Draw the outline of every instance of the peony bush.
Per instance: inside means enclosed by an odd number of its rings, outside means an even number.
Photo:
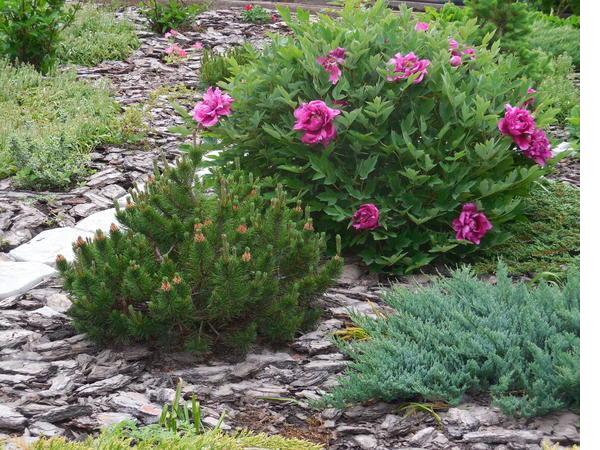
[[[273,36],[273,42],[256,62],[235,68],[230,81],[218,83],[229,98],[227,120],[204,129],[205,141],[211,148],[224,150],[213,163],[232,168],[237,159],[242,168],[263,177],[270,176],[310,206],[317,227],[331,234],[342,233],[344,245],[361,256],[373,269],[406,273],[423,266],[446,254],[463,254],[507,240],[503,225],[519,216],[521,202],[533,182],[549,170],[555,160],[543,129],[552,119],[553,114],[521,75],[514,59],[501,56],[498,44],[489,45],[489,35],[480,47],[469,44],[477,29],[475,22],[443,24],[417,22],[406,7],[393,14],[381,0],[366,9],[356,0],[349,0],[337,19],[321,15],[316,23],[301,9],[294,18],[286,8],[279,11],[294,33],[290,36]]]

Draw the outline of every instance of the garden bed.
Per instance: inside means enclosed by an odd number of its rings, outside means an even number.
[[[215,426],[222,413],[226,413],[222,430],[230,432],[239,428],[305,439],[332,449],[436,448],[469,448],[483,450],[494,448],[537,449],[542,439],[567,445],[579,443],[579,416],[571,412],[554,413],[541,418],[519,419],[503,415],[486,396],[467,396],[458,408],[442,404],[432,414],[416,406],[377,402],[346,408],[317,410],[311,402],[332,389],[350,361],[333,345],[331,334],[351,324],[348,309],[371,315],[389,311],[381,300],[381,292],[389,284],[385,276],[368,275],[359,263],[346,265],[341,280],[318,299],[325,311],[315,330],[295,339],[288,347],[272,348],[254,346],[244,360],[226,360],[218,356],[200,361],[186,353],[164,354],[143,346],[102,349],[74,330],[65,312],[72,303],[54,273],[41,273],[38,265],[25,274],[0,267],[0,279],[18,288],[0,298],[0,437],[54,435],[79,439],[126,418],[144,425],[158,421],[162,404],[173,400],[176,383],[181,378],[186,399],[196,393],[203,408],[205,426]],[[55,253],[68,251],[76,235],[90,236],[98,227],[106,231],[115,218],[112,207],[115,200],[124,205],[128,189],[146,182],[156,163],[160,168],[180,157],[182,138],[168,130],[182,122],[171,103],[174,99],[190,108],[200,97],[197,87],[202,53],[192,53],[179,64],[165,64],[163,57],[169,40],[150,31],[136,8],[127,8],[118,14],[134,22],[140,46],[126,61],[105,61],[93,67],[76,67],[78,80],[108,81],[117,101],[122,107],[138,108],[147,129],[142,143],[96,147],[90,155],[89,169],[95,171],[76,187],[64,192],[18,190],[10,178],[0,180],[0,250],[10,252],[43,232],[60,227],[66,237],[51,235],[37,247],[0,255],[0,265],[11,266],[13,257],[30,262],[32,252],[39,262],[53,264]],[[260,48],[266,43],[266,32],[288,32],[287,26],[280,22],[258,25],[241,22],[239,9],[202,12],[196,23],[196,31],[186,32],[182,40],[188,47],[197,41],[220,52],[246,42]],[[579,159],[572,158],[562,161],[550,177],[579,187]],[[430,281],[428,275],[415,275],[395,279],[410,289]]]

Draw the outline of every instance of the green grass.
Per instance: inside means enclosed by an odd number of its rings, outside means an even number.
[[[158,425],[138,428],[132,423],[124,422],[109,430],[105,431],[96,438],[89,438],[83,442],[76,442],[68,441],[63,438],[41,439],[29,447],[24,447],[28,450],[155,450],[187,450],[194,449],[227,450],[242,450],[250,448],[280,450],[321,450],[322,446],[309,442],[296,439],[289,439],[279,436],[269,436],[265,434],[256,434],[248,432],[243,432],[236,434],[227,434],[217,429],[198,434],[187,432],[181,432],[177,433],[163,429]]]
[[[494,403],[508,414],[527,417],[544,415],[553,411],[579,408],[579,274],[570,270],[565,287],[543,283],[536,286],[511,282],[505,267],[499,266],[496,285],[480,280],[466,267],[454,272],[450,278],[439,277],[431,286],[412,290],[399,285],[384,294],[383,299],[395,312],[384,318],[371,318],[361,315],[352,315],[352,321],[370,337],[366,340],[337,341],[339,346],[353,361],[339,380],[339,384],[323,402],[339,407],[353,403],[373,400],[411,402],[446,402],[455,406],[461,402],[465,394],[490,395]]]
[[[0,59],[0,179],[15,174],[14,182],[20,187],[37,190],[67,188],[85,174],[89,151],[101,143],[119,143],[129,139],[131,131],[138,126],[130,122],[140,119],[134,114],[121,114],[120,107],[114,100],[105,84],[94,84],[77,80],[73,71],[59,73],[51,77],[44,77],[28,66],[16,68]]]
[[[534,188],[525,205],[525,217],[523,221],[504,225],[514,237],[503,245],[484,251],[474,264],[474,269],[480,273],[492,273],[495,269],[498,259],[502,259],[507,266],[511,274],[534,276],[542,272],[550,272],[562,275],[567,267],[577,263],[580,251],[579,224],[580,209],[579,202],[579,189],[562,182],[545,182]]]
[[[133,24],[125,20],[117,20],[112,12],[93,5],[85,5],[77,14],[74,22],[61,33],[62,41],[58,50],[57,56],[60,63],[70,63],[87,66],[93,66],[107,60],[125,60],[140,44]]]

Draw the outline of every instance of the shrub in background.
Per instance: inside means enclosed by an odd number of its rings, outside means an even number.
[[[73,22],[62,31],[60,44],[57,53],[59,61],[81,65],[92,66],[107,60],[125,60],[140,44],[133,24],[126,20],[116,20],[114,13],[92,5],[86,5],[77,13]]]
[[[478,280],[467,268],[456,271],[450,279],[440,278],[431,286],[412,291],[399,287],[390,290],[383,298],[396,312],[386,318],[374,319],[358,315],[352,320],[365,330],[370,339],[363,341],[337,342],[353,361],[327,400],[338,406],[375,399],[386,401],[444,401],[457,405],[465,394],[490,393],[494,403],[510,414],[525,416],[545,415],[550,412],[579,406],[579,282],[577,272],[571,273],[564,288],[543,284],[532,289],[521,283],[513,284],[504,267],[499,266],[496,285]]]
[[[100,143],[118,143],[130,138],[125,126],[131,131],[133,124],[121,114],[119,105],[115,102],[106,86],[102,84],[96,85],[77,80],[75,71],[63,72],[52,77],[44,77],[29,66],[14,67],[4,60],[0,60],[0,178],[15,174],[18,186],[35,189],[63,189],[76,180],[83,173],[89,151]]]
[[[190,28],[198,14],[208,9],[208,3],[196,4],[187,4],[182,0],[169,0],[163,3],[156,0],[144,0],[141,5],[141,13],[149,20],[151,29],[156,32],[162,34],[174,29],[183,30]]]
[[[576,68],[579,68],[580,62],[580,36],[579,29],[570,25],[557,25],[547,20],[541,19],[536,19],[531,26],[531,32],[526,35],[520,44],[532,49],[538,49],[548,54],[555,56],[568,55]]]
[[[242,17],[243,21],[253,23],[266,23],[272,20],[272,14],[266,9],[259,5],[247,4],[242,12]]]
[[[310,22],[308,13],[300,10],[294,20],[286,9],[281,14],[294,33],[293,37],[279,36],[258,60],[234,72],[232,82],[220,84],[234,99],[232,116],[206,134],[217,139],[212,148],[225,148],[217,162],[227,165],[238,157],[243,168],[264,177],[273,174],[289,191],[302,196],[312,209],[318,229],[344,236],[344,245],[355,251],[373,268],[408,272],[427,264],[446,252],[464,253],[474,250],[477,246],[455,238],[452,222],[459,216],[464,205],[472,203],[492,222],[493,228],[484,238],[482,246],[504,239],[502,224],[513,219],[518,212],[519,198],[527,194],[531,182],[547,171],[516,151],[512,140],[502,136],[498,128],[506,104],[519,105],[526,102],[528,83],[517,76],[517,61],[499,56],[499,46],[470,48],[470,36],[477,30],[474,21],[454,28],[455,43],[449,44],[447,30],[416,31],[412,14],[406,7],[393,14],[382,1],[367,9],[358,8],[358,2],[347,2],[338,20],[322,15],[317,23]],[[538,128],[549,122],[543,102],[535,103]],[[363,204],[375,206],[361,211],[362,223],[351,218]],[[456,55],[462,61],[458,67],[451,64]],[[375,220],[363,220],[367,214]]]
[[[562,182],[552,182],[548,181],[535,186],[530,197],[525,202],[524,217],[520,220],[506,225],[513,238],[498,247],[488,249],[476,257],[474,268],[479,273],[492,273],[498,259],[502,259],[512,275],[527,275],[533,277],[542,272],[550,272],[558,275],[566,273],[567,268],[577,264],[580,250],[579,223],[580,218],[579,189]]]
[[[0,5],[0,57],[7,57],[13,62],[30,64],[45,73],[54,67],[56,61],[55,56],[61,37],[61,31],[72,22],[78,8],[77,6],[65,7],[65,0],[4,0]]]
[[[203,88],[215,85],[222,81],[224,81],[232,75],[232,66],[236,66],[243,65],[255,60],[258,56],[257,51],[249,43],[229,49],[226,53],[218,53],[209,49],[204,49],[200,69],[200,87]]]
[[[457,24],[464,23],[476,18],[480,26],[471,37],[473,43],[480,46],[487,33],[494,33],[492,41],[499,42],[501,50],[507,55],[511,55],[517,59],[517,72],[527,77],[550,107],[557,109],[559,123],[564,125],[567,117],[575,104],[579,102],[578,88],[574,84],[572,78],[573,65],[579,67],[579,32],[576,25],[579,21],[575,19],[567,20],[537,12],[527,12],[525,4],[495,0],[469,2],[464,9],[448,3],[438,11],[433,8],[426,8],[425,20],[435,22],[436,27],[447,29],[450,34]],[[515,19],[515,23],[504,23]]]
[[[195,172],[202,155],[194,149],[190,156],[149,182],[143,192],[133,195],[135,203],[118,212],[118,217],[128,231],[119,231],[115,225],[107,237],[99,231],[94,239],[75,243],[77,259],[72,265],[59,257],[58,266],[65,279],[65,287],[75,296],[70,312],[76,328],[99,342],[150,342],[177,347],[183,344],[190,350],[205,352],[215,343],[242,354],[259,337],[267,342],[278,343],[290,340],[299,329],[307,326],[319,315],[311,300],[329,285],[341,269],[342,261],[338,256],[321,265],[321,255],[325,245],[325,235],[315,233],[308,213],[297,204],[290,208],[285,194],[280,187],[271,201],[261,195],[259,182],[241,171],[227,177],[217,175],[216,195],[206,196],[204,184],[195,181]]]

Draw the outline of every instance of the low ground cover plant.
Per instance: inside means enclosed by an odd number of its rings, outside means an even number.
[[[118,143],[128,138],[123,127],[133,125],[123,120],[119,105],[113,99],[107,87],[76,80],[76,75],[73,71],[62,72],[52,77],[44,77],[29,66],[14,67],[5,60],[0,60],[0,177],[15,175],[15,183],[19,186],[38,190],[66,188],[84,174],[89,150],[102,143]]]
[[[74,301],[69,313],[73,317],[75,327],[99,342],[148,342],[171,347],[185,346],[189,350],[204,353],[212,347],[226,348],[231,352],[243,354],[257,338],[269,343],[281,343],[292,339],[297,331],[312,324],[319,314],[311,300],[329,285],[341,269],[342,261],[339,255],[322,264],[321,257],[325,244],[325,235],[315,233],[308,211],[295,202],[290,206],[282,188],[270,199],[260,194],[260,181],[239,171],[229,176],[218,176],[214,196],[205,195],[206,185],[195,180],[195,172],[201,157],[193,150],[191,156],[149,182],[144,190],[134,195],[134,202],[118,212],[118,218],[128,229],[121,232],[115,225],[107,236],[99,231],[93,240],[79,240],[74,246],[78,258],[72,264],[59,257],[57,261],[67,288],[73,295]]]
[[[117,20],[112,12],[93,5],[85,5],[76,13],[74,21],[62,31],[60,44],[57,53],[58,60],[62,63],[71,63],[80,65],[91,66],[107,60],[125,60],[140,44],[133,24],[125,20]]]
[[[161,2],[157,0],[144,0],[141,4],[141,12],[149,21],[151,29],[159,34],[163,34],[172,30],[185,30],[191,27],[197,15],[208,9],[209,2],[188,4],[182,0],[169,0],[166,2]]]
[[[352,320],[370,336],[368,340],[338,341],[340,348],[354,360],[327,400],[338,406],[375,399],[386,401],[444,401],[456,405],[465,394],[490,394],[494,403],[507,413],[522,416],[543,415],[550,412],[579,406],[579,283],[577,271],[571,272],[564,287],[543,284],[533,288],[521,283],[513,284],[504,266],[499,266],[496,285],[477,279],[468,268],[456,271],[451,278],[440,278],[431,286],[411,291],[400,286],[392,289],[383,298],[396,312],[384,318],[373,319],[357,314]]]
[[[474,269],[481,273],[492,273],[498,260],[501,259],[507,266],[510,274],[534,277],[543,272],[551,273],[559,276],[565,273],[568,268],[577,265],[580,251],[580,226],[579,189],[562,182],[543,182],[534,188],[530,197],[525,201],[524,216],[521,220],[506,225],[514,238],[497,247],[487,250],[477,257]]]
[[[56,66],[56,54],[62,37],[61,33],[73,20],[79,5],[65,6],[65,0],[4,0],[0,5],[0,58],[8,58],[11,62],[29,64],[45,74]]]
[[[507,238],[502,226],[518,215],[520,198],[527,195],[530,184],[553,166],[549,142],[543,130],[553,115],[518,74],[517,61],[500,55],[498,43],[488,48],[470,46],[470,36],[477,31],[473,21],[455,27],[449,41],[447,28],[439,30],[418,24],[406,7],[393,14],[382,1],[365,10],[350,0],[336,20],[322,15],[315,23],[301,10],[294,19],[285,9],[281,14],[292,30],[293,36],[278,36],[257,60],[236,71],[230,82],[220,84],[233,98],[232,112],[227,121],[205,127],[205,135],[214,142],[213,148],[225,149],[217,162],[227,167],[238,158],[242,168],[262,176],[272,176],[310,204],[318,229],[344,236],[344,246],[358,253],[371,268],[407,272],[426,265],[444,253],[463,254]]]

